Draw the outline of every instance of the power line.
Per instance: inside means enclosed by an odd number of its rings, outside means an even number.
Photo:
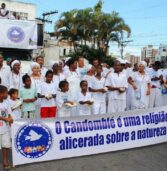
[[[130,13],[134,13],[143,11],[148,10],[155,8],[161,7],[162,6],[167,5],[167,2],[163,3],[162,3],[158,5],[154,5],[143,8],[135,9],[137,10],[128,11],[122,12],[127,14]]]

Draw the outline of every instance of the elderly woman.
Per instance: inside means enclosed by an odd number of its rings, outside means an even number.
[[[22,81],[22,77],[23,75],[20,70],[21,66],[21,65],[20,61],[16,60],[15,60],[11,62],[11,67],[12,73],[11,71],[9,79],[10,85],[10,89],[13,88],[17,89],[21,88],[23,84]]]
[[[147,109],[149,106],[149,98],[151,86],[150,85],[151,80],[150,79],[149,75],[147,75],[145,71],[146,63],[145,61],[141,61],[139,64],[138,72],[136,72],[133,76],[133,78],[129,78],[129,82],[132,86],[134,90],[133,98],[132,103],[132,109]]]
[[[44,80],[44,78],[41,73],[40,70],[40,65],[38,63],[34,62],[32,62],[30,66],[31,70],[31,73],[33,74],[30,75],[32,84],[32,88],[33,86],[37,91],[40,85]],[[35,104],[36,106],[36,111],[35,116],[38,118],[40,118],[40,108],[41,102],[40,104],[41,100],[39,98],[35,103],[37,104]]]

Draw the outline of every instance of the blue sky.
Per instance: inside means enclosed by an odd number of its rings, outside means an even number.
[[[104,0],[103,11],[106,12],[111,12],[114,10],[120,13],[120,16],[124,18],[125,22],[130,26],[132,30],[132,34],[130,39],[134,41],[126,47],[125,53],[127,52],[138,55],[140,54],[140,49],[144,46],[148,44],[152,44],[156,47],[158,47],[160,43],[163,44],[167,43],[167,0],[111,0]],[[34,3],[37,5],[37,16],[39,17],[44,12],[57,9],[60,12],[51,18],[51,20],[56,21],[59,17],[62,12],[71,10],[72,9],[82,9],[88,7],[93,7],[99,0],[47,0],[49,1],[43,0],[21,0],[19,1]],[[120,52],[116,45],[111,44],[110,51],[117,54]],[[47,24],[46,29],[48,31],[53,31],[53,25]]]

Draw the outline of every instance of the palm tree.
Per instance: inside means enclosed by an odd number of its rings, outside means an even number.
[[[77,27],[75,23],[75,15],[77,14],[77,10],[70,10],[72,11],[62,13],[61,17],[60,18],[56,23],[55,26],[55,30],[58,37],[60,37],[60,40],[66,40],[71,41],[74,47],[75,50],[76,46],[76,43],[74,43],[78,40]]]

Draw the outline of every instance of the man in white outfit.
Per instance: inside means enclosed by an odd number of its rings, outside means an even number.
[[[9,83],[9,79],[11,71],[9,66],[5,65],[4,65],[3,61],[4,63],[4,59],[2,55],[0,53],[0,71],[1,85],[3,85],[7,87],[8,89],[10,87]]]
[[[105,86],[108,86],[107,87],[110,92],[109,91],[108,113],[119,112],[125,111],[126,105],[126,89],[128,88],[128,84],[126,74],[123,72],[121,72],[121,63],[119,61],[115,61],[114,66],[114,73],[112,73],[107,77],[106,81]]]
[[[152,68],[151,67],[148,73],[151,79],[151,91],[149,105],[150,108],[156,107],[163,106],[163,102],[162,98],[161,87],[162,86],[161,83],[163,79],[163,73],[160,68],[161,64],[159,61],[155,61],[155,63]]]

